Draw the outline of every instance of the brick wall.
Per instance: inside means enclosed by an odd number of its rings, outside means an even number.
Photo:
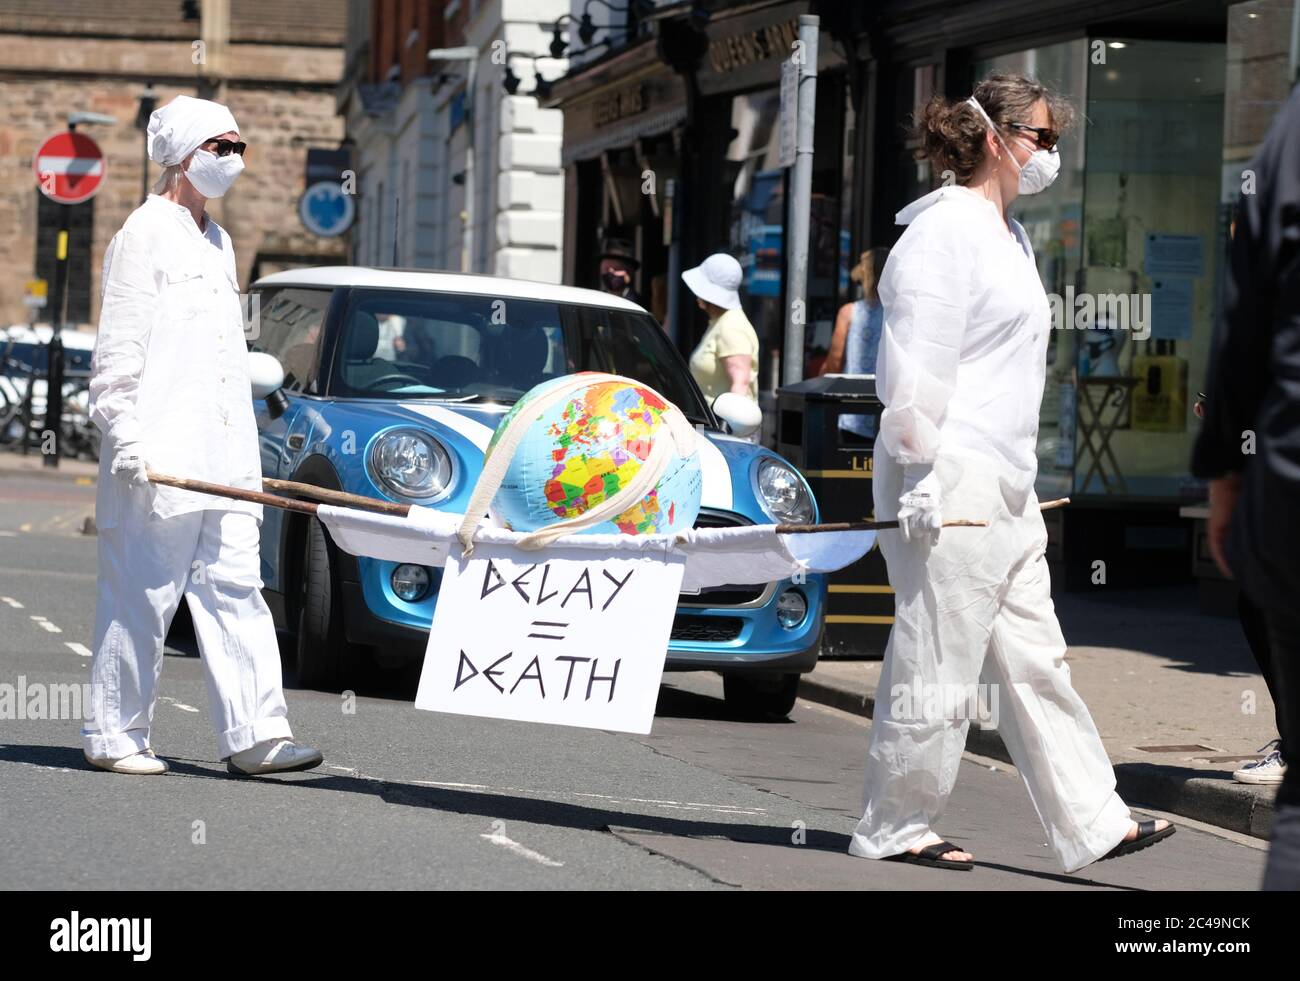
[[[15,8],[25,5],[0,0],[0,103],[5,108],[6,125],[0,129],[0,325],[26,322],[25,282],[35,275],[37,190],[30,160],[43,139],[66,128],[67,112],[77,109],[114,115],[118,124],[80,126],[105,152],[108,168],[106,182],[88,207],[93,208],[92,253],[89,264],[90,320],[97,318],[102,254],[109,240],[141,198],[143,133],[134,127],[140,91],[151,81],[161,104],[180,93],[220,99],[230,106],[249,145],[246,170],[226,198],[212,202],[209,213],[233,235],[241,281],[246,286],[257,255],[294,256],[300,262],[337,261],[343,254],[343,240],[318,239],[304,231],[296,213],[308,147],[336,147],[343,136],[343,121],[335,113],[334,90],[342,70],[342,45],[324,47],[274,44],[274,24],[286,22],[283,4],[269,7],[278,16],[259,25],[265,43],[231,44],[226,61],[228,77],[216,94],[190,61],[192,38],[197,37],[197,23],[176,31],[173,24],[153,25],[142,38],[93,38],[30,32],[44,23],[28,21],[25,34],[14,31]],[[150,162],[147,170],[150,185],[161,170]],[[343,2],[314,5],[341,13]],[[232,22],[232,39],[241,33]]]

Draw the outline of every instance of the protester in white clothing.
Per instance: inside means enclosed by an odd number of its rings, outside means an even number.
[[[939,97],[924,111],[919,134],[936,173],[952,172],[956,182],[920,198],[897,216],[907,227],[886,263],[879,289],[885,321],[876,372],[883,412],[874,459],[873,496],[877,520],[899,520],[899,530],[879,533],[897,606],[879,684],[866,768],[864,813],[850,845],[851,854],[966,870],[973,854],[944,840],[932,830],[952,791],[970,723],[971,692],[997,713],[994,720],[1046,829],[1049,848],[1065,871],[1143,848],[1174,832],[1167,821],[1135,823],[1116,792],[1113,769],[1086,707],[1070,683],[1065,642],[1055,616],[1045,555],[1047,536],[1035,493],[1037,428],[1044,385],[1050,310],[1025,230],[1006,213],[1019,194],[1035,193],[1050,184],[1059,165],[1054,145],[1071,110],[1040,85],[1020,76],[993,76],[979,85],[972,100],[951,104]],[[944,518],[988,521],[988,527],[940,530]]]
[[[293,743],[282,688],[279,654],[272,618],[260,592],[259,538],[260,506],[149,484],[147,471],[260,490],[260,465],[234,256],[230,238],[205,212],[206,200],[223,196],[243,168],[244,143],[226,106],[181,95],[152,114],[147,131],[150,158],[165,168],[152,194],[127,220],[105,251],[100,319],[90,384],[91,418],[104,434],[97,499],[99,589],[91,666],[93,715],[83,727],[84,755],[95,766],[117,772],[158,775],[168,769],[151,748],[150,732],[167,630],[182,595],[187,596],[202,657],[220,754],[232,772],[250,774],[311,768],[322,761],[320,752]]]

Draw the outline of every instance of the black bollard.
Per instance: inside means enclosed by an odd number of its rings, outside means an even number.
[[[45,424],[45,431],[42,435],[42,450],[45,454],[44,466],[58,468],[61,454],[63,385],[64,371],[64,350],[61,338],[61,329],[56,327],[53,331],[47,350],[47,386]],[[53,452],[45,452],[45,441],[50,433],[54,434]]]

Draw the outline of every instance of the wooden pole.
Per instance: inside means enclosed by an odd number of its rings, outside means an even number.
[[[263,488],[282,494],[296,494],[313,498],[326,503],[352,507],[404,517],[409,513],[411,505],[394,503],[350,493],[323,488],[299,482],[267,478],[263,478]]]
[[[316,503],[247,489],[160,474],[150,470],[147,475],[150,482],[181,489],[276,507],[300,513],[315,515],[318,507]],[[410,505],[399,504],[295,482],[264,478],[263,485],[273,490],[313,496],[325,502],[401,517],[409,515]],[[857,521],[815,524],[779,524],[774,527],[779,534],[791,534],[890,529],[899,527],[897,521]],[[988,522],[959,519],[943,523],[942,527],[986,527]],[[1040,503],[1040,510],[1060,508],[1070,503],[1069,497]]]
[[[300,501],[252,490],[195,480],[178,478],[149,471],[147,475],[150,482],[195,492],[277,507],[295,512],[315,515],[318,505],[312,502]]]
[[[812,524],[776,525],[777,533],[787,534],[792,533],[813,533],[835,531],[882,530],[898,528],[898,521],[864,521]],[[986,527],[989,522],[964,520],[955,520],[943,523],[942,527]],[[1063,507],[1071,503],[1068,497],[1040,503],[1040,510],[1044,511]]]

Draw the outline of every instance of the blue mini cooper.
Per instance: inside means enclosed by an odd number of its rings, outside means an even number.
[[[263,475],[398,502],[463,512],[479,474],[488,441],[505,411],[530,388],[551,378],[581,370],[612,372],[642,381],[675,403],[707,436],[699,445],[704,484],[698,526],[817,521],[817,507],[808,485],[794,467],[768,449],[729,434],[689,373],[686,362],[650,314],[629,301],[589,290],[472,275],[350,267],[322,267],[275,273],[253,284],[248,346],[276,358],[285,376],[282,390],[256,403]],[[352,556],[336,548],[318,520],[267,507],[262,528],[262,569],[267,599],[281,628],[295,635],[298,683],[327,691],[352,686],[367,659],[387,668],[419,664],[439,590],[440,569]],[[799,675],[815,667],[821,639],[826,591],[825,577],[810,574],[805,581],[719,587],[680,596],[667,657],[668,669],[721,671],[729,707],[746,717],[786,716],[794,704]]]

